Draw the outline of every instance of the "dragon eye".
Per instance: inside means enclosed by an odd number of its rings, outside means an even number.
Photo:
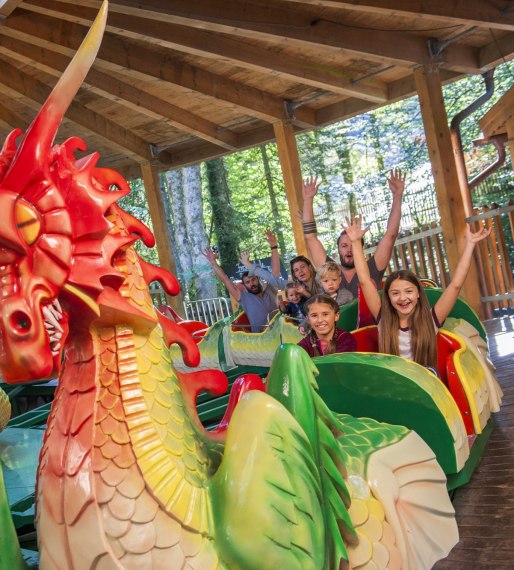
[[[15,218],[17,227],[20,234],[28,246],[31,245],[36,241],[40,234],[42,226],[39,214],[33,206],[19,199],[15,207]]]

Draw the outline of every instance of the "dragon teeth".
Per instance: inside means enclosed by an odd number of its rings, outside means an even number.
[[[42,310],[45,317],[49,322],[51,324],[60,332],[64,332],[57,319],[49,307],[45,306],[44,306]]]
[[[62,315],[62,308],[57,298],[55,298],[51,305],[57,312],[61,317]]]

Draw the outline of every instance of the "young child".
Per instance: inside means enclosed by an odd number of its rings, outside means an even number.
[[[279,304],[280,311],[300,322],[306,317],[304,310],[304,304],[307,299],[300,291],[296,283],[292,282],[288,282],[285,287],[285,291],[287,299],[287,302],[283,301]]]
[[[357,351],[357,344],[355,338],[349,333],[341,329],[337,328],[336,324],[339,317],[339,306],[336,301],[329,296],[324,294],[317,294],[310,298],[305,304],[305,308],[307,312],[307,318],[311,329],[308,335],[297,344],[305,349],[311,357],[335,353]]]
[[[332,261],[329,261],[320,266],[317,272],[319,281],[324,293],[333,298],[340,307],[353,299],[352,293],[342,285],[341,267],[336,263]]]
[[[415,274],[408,270],[396,271],[389,275],[384,285],[382,299],[371,279],[362,248],[361,238],[369,228],[361,228],[361,217],[352,217],[352,221],[346,220],[348,227],[344,227],[352,243],[356,270],[365,300],[373,316],[378,323],[379,337],[379,351],[383,353],[397,355],[410,359],[426,367],[437,369],[437,349],[436,334],[455,304],[470,266],[475,245],[490,234],[490,229],[472,233],[468,225],[466,231],[466,246],[456,268],[451,281],[431,310],[424,290]]]

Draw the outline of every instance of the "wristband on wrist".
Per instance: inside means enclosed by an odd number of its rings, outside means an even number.
[[[270,249],[274,250],[272,249],[278,249],[278,245],[273,245],[275,246],[270,246]]]
[[[303,233],[306,234],[316,234],[317,232],[317,228],[316,221],[312,220],[314,221],[308,222],[304,222],[302,223],[303,229]]]

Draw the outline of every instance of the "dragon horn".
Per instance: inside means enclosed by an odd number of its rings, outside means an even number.
[[[10,168],[3,181],[3,186],[8,186],[10,179],[14,179],[19,187],[20,178],[24,178],[30,174],[31,169],[26,168],[27,164],[38,164],[44,167],[48,154],[64,115],[72,101],[94,61],[101,43],[106,23],[108,7],[108,1],[104,0],[99,12],[88,33],[77,52],[59,80],[33,122],[28,128]]]

